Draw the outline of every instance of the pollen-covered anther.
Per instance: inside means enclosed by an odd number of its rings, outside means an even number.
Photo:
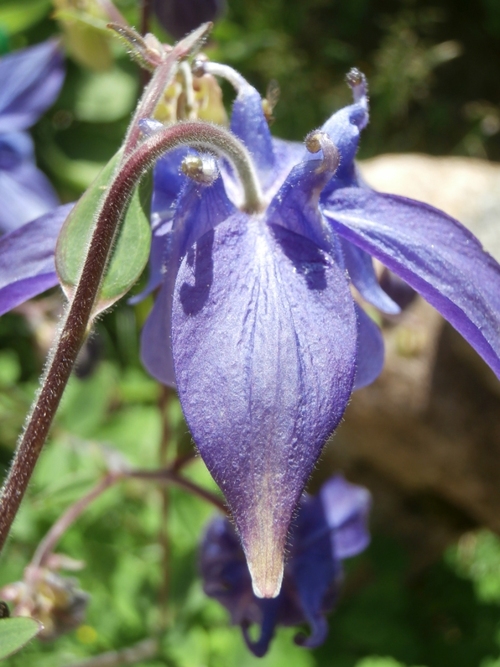
[[[366,107],[368,103],[368,88],[366,78],[362,72],[356,68],[351,68],[351,70],[346,74],[345,79],[352,92],[355,103],[359,103]]]
[[[218,178],[219,174],[217,163],[214,157],[209,155],[198,156],[190,155],[184,158],[181,165],[182,172],[191,179],[203,185],[210,185]]]
[[[325,132],[313,131],[306,136],[305,145],[308,151],[312,153],[317,153],[321,150],[323,153],[323,158],[320,165],[317,170],[318,173],[327,171],[333,173],[336,171],[340,163],[340,155],[338,149]]]

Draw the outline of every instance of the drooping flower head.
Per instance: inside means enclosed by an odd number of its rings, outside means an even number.
[[[309,135],[305,147],[271,139],[259,94],[229,68],[208,63],[205,71],[228,78],[237,88],[230,129],[247,146],[259,191],[258,202],[249,203],[245,187],[226,160],[219,161],[221,177],[189,182],[177,169],[182,154],[168,156],[157,166],[153,207],[157,219],[150,287],[162,285],[143,334],[142,353],[147,369],[162,382],[176,385],[184,413],[203,460],[224,492],[246,555],[256,595],[271,598],[279,593],[284,566],[283,553],[291,517],[322,447],[339,422],[354,387],[373,381],[381,369],[383,353],[379,330],[351,298],[351,282],[364,300],[391,314],[399,309],[377,282],[370,254],[377,257],[431,302],[461,331],[499,374],[500,268],[465,228],[438,210],[405,198],[374,193],[360,181],[354,161],[361,131],[369,121],[365,78],[355,70],[348,77],[355,103],[337,112],[321,129]]]
[[[241,546],[233,527],[227,518],[217,517],[209,525],[202,542],[200,553],[200,567],[205,593],[219,601],[230,613],[232,623],[241,626],[246,643],[252,652],[260,658],[266,653],[277,625],[289,626],[307,622],[311,628],[310,637],[297,635],[296,642],[308,648],[315,648],[323,642],[327,633],[327,624],[324,615],[336,605],[342,577],[342,560],[356,555],[365,549],[369,541],[367,522],[370,503],[369,493],[364,489],[349,483],[338,475],[326,482],[315,497],[302,496],[290,533],[287,559],[281,591],[273,600],[258,598],[253,594],[251,579]],[[248,629],[253,623],[261,626],[260,639],[252,641]]]
[[[51,40],[2,57],[0,63],[0,199],[2,203],[0,210],[0,232],[9,232],[55,208],[58,203],[57,196],[45,175],[35,167],[33,142],[26,130],[34,124],[38,119],[54,102],[58,95],[64,79],[63,57],[57,41]]]
[[[500,267],[462,225],[433,208],[402,197],[376,194],[359,181],[354,161],[361,131],[369,121],[365,78],[355,70],[347,77],[355,100],[306,137],[306,146],[275,140],[271,137],[259,94],[239,74],[224,66],[206,62],[200,66],[208,75],[225,77],[237,88],[230,131],[204,123],[179,123],[175,133],[209,152],[201,155],[183,148],[171,152],[157,165],[153,203],[153,241],[148,291],[159,288],[155,304],[143,331],[142,354],[145,365],[158,380],[176,386],[189,427],[203,459],[224,493],[242,544],[256,597],[270,598],[278,596],[284,571],[284,553],[290,521],[323,445],[339,423],[353,389],[373,381],[382,368],[383,346],[379,330],[352,298],[352,284],[364,300],[390,314],[399,310],[377,281],[370,256],[374,256],[436,306],[500,375]],[[169,131],[146,119],[140,125],[147,138],[130,155],[128,166],[140,155],[155,150]],[[2,285],[8,296],[16,279],[7,265]],[[21,232],[9,249],[16,252],[29,233]]]

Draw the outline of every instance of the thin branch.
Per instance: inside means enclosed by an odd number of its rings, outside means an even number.
[[[134,478],[149,480],[155,480],[161,483],[171,483],[184,489],[206,501],[211,504],[224,514],[227,514],[227,508],[221,498],[217,495],[207,490],[193,482],[183,477],[172,471],[168,470],[135,470],[127,472],[127,476]]]
[[[227,509],[220,498],[215,494],[184,478],[171,469],[150,470],[126,470],[118,472],[110,472],[103,478],[84,496],[71,505],[67,509],[52,526],[38,546],[34,554],[29,567],[42,567],[46,565],[58,542],[71,525],[76,521],[92,502],[113,485],[125,479],[140,479],[146,481],[151,481],[174,484],[210,503],[223,513],[227,513]],[[168,559],[168,542],[167,542],[166,555]]]
[[[36,567],[43,567],[54,550],[56,545],[62,536],[68,529],[80,516],[91,503],[105,491],[124,477],[125,473],[109,473],[101,480],[84,496],[77,501],[66,510],[52,526],[38,546],[34,554],[30,565]]]
[[[110,651],[67,666],[68,667],[118,667],[126,665],[133,665],[145,660],[153,658],[158,654],[159,645],[156,639],[149,638],[140,642],[133,646],[117,651]]]
[[[170,555],[170,545],[168,529],[168,517],[170,506],[170,495],[169,490],[165,485],[161,490],[162,503],[161,516],[158,539],[162,552],[161,572],[162,578],[158,593],[158,605],[160,613],[160,629],[164,629],[168,626],[167,607],[169,589]],[[162,419],[162,431],[159,455],[159,463],[161,467],[167,466],[169,449],[172,443],[173,435],[168,412],[173,392],[172,388],[166,387],[162,387],[159,403],[159,406]]]

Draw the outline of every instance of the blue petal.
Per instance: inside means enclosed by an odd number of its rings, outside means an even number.
[[[330,529],[332,552],[334,557],[342,560],[357,555],[366,548],[370,540],[367,524],[371,503],[370,493],[364,488],[347,482],[343,477],[337,475],[326,482],[321,489],[319,495],[323,508],[326,522]]]
[[[50,40],[37,45],[5,56],[0,59],[0,80],[2,84],[0,91],[0,133],[26,129],[35,123],[38,118],[53,104],[58,95],[64,79],[64,71],[62,54],[57,40]]]
[[[291,171],[281,187],[269,205],[267,212],[267,219],[273,223],[281,225],[287,229],[310,240],[325,251],[329,252],[343,263],[343,258],[339,257],[338,244],[328,225],[323,219],[318,209],[318,202],[320,193],[325,185],[329,181],[331,172],[321,170],[322,160],[310,159],[297,164]]]
[[[380,329],[366,313],[359,306],[355,306],[358,318],[358,336],[357,359],[357,365],[354,389],[357,390],[372,383],[380,374],[383,368],[384,362],[384,342]]]
[[[311,633],[309,637],[298,635],[295,641],[303,646],[314,648],[320,645],[326,638],[328,627],[323,613],[333,606],[336,596],[336,589],[341,573],[340,560],[332,553],[330,541],[330,529],[320,497],[308,498],[302,502],[294,528],[291,550],[292,556],[289,565],[291,578],[299,599],[302,611],[311,628]]]
[[[233,105],[230,128],[235,135],[246,145],[254,160],[263,188],[266,189],[275,179],[274,169],[276,164],[272,139],[268,124],[263,111],[262,100],[257,90],[243,81]]]
[[[341,245],[344,257],[345,264],[352,282],[360,294],[366,301],[385,313],[390,314],[399,314],[401,310],[399,306],[386,294],[380,286],[375,273],[371,256],[356,246],[341,238]]]
[[[176,210],[172,231],[162,238],[161,244],[155,252],[161,253],[161,258],[156,258],[154,264],[155,272],[151,273],[150,282],[161,277],[163,284],[143,329],[141,337],[141,359],[148,372],[165,385],[175,387],[171,342],[172,296],[179,263],[189,247],[201,236],[228,217],[233,212],[234,208],[227,198],[220,177],[215,183],[207,187],[189,181],[180,196]]]
[[[428,205],[393,195],[384,195],[356,187],[335,191],[322,204],[323,213],[338,233],[379,259],[391,270],[402,278],[436,308],[470,343],[500,378],[500,265],[483,250],[478,240],[457,221]]]
[[[25,160],[10,169],[0,169],[0,231],[9,232],[42,215],[54,209],[59,203],[56,193],[46,176],[29,160]],[[28,135],[22,134],[28,139],[28,143],[32,143]]]
[[[175,209],[174,205],[183,186],[188,182],[188,178],[180,171],[181,162],[188,153],[188,149],[180,148],[170,152],[164,157],[157,161],[154,172],[154,185],[151,206],[151,210],[153,231],[160,226],[173,219]]]
[[[368,121],[368,111],[364,104],[353,104],[338,111],[324,124],[321,130],[326,133],[337,148],[340,155],[340,164],[335,174],[323,191],[325,195],[340,187],[358,185],[358,174],[354,160],[357,152],[361,130],[365,127]]]
[[[244,546],[256,592],[265,597],[274,597],[279,591],[283,567],[283,552],[291,515],[323,445],[340,420],[351,392],[354,377],[357,333],[354,306],[344,273],[332,259],[309,241],[279,226],[267,227],[262,220],[237,213],[198,241],[182,262],[176,281],[173,309],[173,348],[176,380],[182,407],[195,441],[208,468],[226,496]]]
[[[45,215],[4,236],[0,240],[0,314],[4,313],[28,299],[59,283],[55,272],[54,257],[55,246],[60,229],[73,205],[69,204],[58,208],[52,212]]]

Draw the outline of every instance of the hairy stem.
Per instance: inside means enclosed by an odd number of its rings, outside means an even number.
[[[261,206],[260,191],[249,154],[242,144],[225,129],[202,122],[184,122],[161,130],[145,141],[122,163],[107,191],[100,209],[79,280],[62,326],[49,357],[46,371],[22,436],[19,442],[9,474],[2,490],[0,501],[0,551],[4,545],[44,444],[79,351],[85,339],[102,279],[112,251],[113,243],[133,192],[141,178],[161,155],[180,146],[190,146],[221,153],[232,161],[241,178],[245,190],[248,209],[258,210]]]
[[[167,87],[172,81],[177,71],[177,63],[199,49],[212,27],[212,23],[205,23],[176,44],[166,56],[164,62],[157,67],[138,104],[128,130],[124,144],[124,159],[137,147],[141,134],[139,123],[140,119],[152,117],[156,107]]]

